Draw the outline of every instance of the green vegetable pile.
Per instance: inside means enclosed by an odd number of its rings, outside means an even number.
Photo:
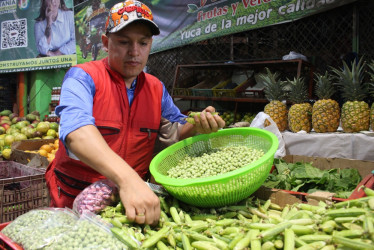
[[[216,208],[199,208],[185,204],[173,198],[165,197],[159,197],[162,209],[160,221],[158,226],[140,225],[130,222],[127,218],[122,204],[105,208],[99,216],[113,225],[111,229],[114,235],[131,249],[154,249],[165,250],[169,249],[186,250],[219,250],[228,249],[241,250],[254,249],[273,250],[280,249],[289,250],[298,249],[302,250],[311,249],[361,249],[374,249],[374,191],[368,188],[363,188],[368,197],[338,203],[329,205],[321,201],[317,206],[301,203],[286,206],[282,208],[270,200],[264,201],[251,197],[233,205]]]
[[[1,231],[5,235],[21,246],[26,250],[39,249],[51,249],[55,250],[62,249],[127,249],[127,247],[111,234],[109,229],[105,230],[105,227],[98,224],[92,219],[84,217],[79,218],[75,213],[68,209],[43,208],[32,210],[18,217]]]
[[[327,191],[335,194],[334,197],[343,198],[348,198],[360,182],[362,179],[357,169],[336,169],[322,170],[313,166],[312,163],[304,163],[300,162],[292,163],[287,163],[283,160],[275,158],[274,163],[276,169],[271,173],[269,175],[263,185],[267,187],[306,193],[312,193],[316,191]]]
[[[261,158],[265,154],[261,149],[249,148],[245,146],[229,146],[231,147],[226,147],[209,151],[197,156],[190,156],[188,155],[184,158],[173,168],[169,169],[167,173],[169,177],[182,179],[214,176],[235,170],[247,165]]]

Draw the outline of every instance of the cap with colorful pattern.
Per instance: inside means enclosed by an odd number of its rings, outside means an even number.
[[[138,1],[134,0],[126,0],[128,1],[121,2],[114,5],[110,10],[108,18],[105,27],[107,33],[114,33],[120,30],[129,24],[138,21],[142,21],[150,25],[151,29],[153,35],[157,35],[160,34],[160,30],[156,24],[153,20],[153,16],[152,12],[149,7],[142,3]]]

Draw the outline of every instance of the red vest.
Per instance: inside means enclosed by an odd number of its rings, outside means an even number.
[[[103,60],[90,62],[75,66],[81,68],[91,76],[95,84],[96,90],[93,101],[93,116],[95,119],[95,124],[112,150],[125,160],[143,179],[147,173],[152,156],[155,140],[157,136],[160,124],[161,116],[161,102],[163,90],[162,84],[156,77],[142,72],[138,77],[133,101],[131,107],[129,105],[125,83],[122,77],[119,73],[112,71],[109,67],[107,58],[101,59]],[[60,146],[53,163],[55,170],[66,176],[85,182],[92,183],[105,177],[81,162],[70,158],[67,154],[62,142],[60,140]]]

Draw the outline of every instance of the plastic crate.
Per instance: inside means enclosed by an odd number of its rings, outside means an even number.
[[[236,97],[240,95],[253,81],[253,79],[252,78],[248,78],[235,87],[231,89],[225,87],[231,83],[232,83],[232,80],[225,81],[216,86],[215,87],[212,91],[213,91],[213,96],[216,97]]]
[[[191,87],[190,89],[193,96],[199,96],[212,97],[213,95],[213,89],[214,89],[224,83],[230,81],[230,79],[227,79],[227,73],[225,74],[219,74],[210,76],[206,76],[204,80],[197,84]]]
[[[173,91],[173,95],[176,96],[190,96],[191,94],[191,90],[186,88],[174,88]]]
[[[0,219],[0,223],[12,221],[19,216],[31,210],[36,208],[49,206],[49,194],[46,185],[45,176],[44,178],[45,170],[34,168],[12,161],[0,161],[0,208],[1,214]]]
[[[1,233],[1,230],[5,228],[10,222],[8,222],[0,224],[0,250],[22,250],[23,248],[19,245],[14,242],[8,237]]]

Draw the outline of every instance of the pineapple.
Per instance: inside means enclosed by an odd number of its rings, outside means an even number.
[[[373,98],[374,100],[374,59],[372,62],[368,64],[369,67],[371,71],[368,72],[370,76],[370,94]],[[371,130],[374,130],[374,101],[371,106],[370,113],[370,124]]]
[[[367,96],[368,88],[368,84],[364,83],[364,71],[365,63],[362,57],[357,64],[355,59],[351,66],[351,70],[343,60],[343,69],[332,68],[332,70],[335,75],[336,84],[340,88],[344,102],[341,109],[341,120],[343,131],[351,133],[357,132],[369,129],[370,119],[370,112],[369,105],[364,100]]]
[[[287,129],[287,109],[286,104],[281,101],[287,97],[283,88],[284,83],[278,79],[279,75],[277,72],[273,74],[267,67],[267,74],[260,74],[260,78],[261,78],[265,87],[264,90],[266,98],[271,102],[264,107],[264,112],[270,116],[272,120],[276,123],[278,128],[281,132]],[[271,124],[266,120],[264,125],[267,126]]]
[[[319,99],[314,103],[312,111],[312,124],[314,131],[320,133],[331,132],[335,132],[339,126],[340,120],[340,108],[338,103],[334,100],[330,99],[335,92],[335,90],[332,84],[331,79],[327,72],[323,75],[319,74],[315,74],[316,78],[316,94]]]
[[[311,131],[312,124],[311,117],[312,112],[312,108],[311,104],[307,102],[308,96],[308,91],[303,78],[298,77],[293,80],[287,79],[291,86],[291,90],[289,94],[289,100],[293,103],[289,110],[288,115],[288,121],[289,129],[293,132],[298,132],[302,130],[308,133]]]

